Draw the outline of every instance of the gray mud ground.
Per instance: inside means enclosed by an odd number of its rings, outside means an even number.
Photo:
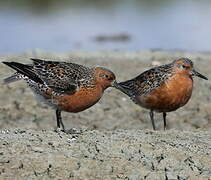
[[[84,131],[79,135],[71,135],[54,132],[56,124],[54,111],[42,103],[37,102],[33,94],[23,81],[8,85],[0,85],[0,166],[0,179],[211,179],[211,101],[210,97],[211,91],[211,83],[194,77],[194,89],[192,97],[186,106],[174,112],[169,113],[167,117],[168,129],[165,133],[162,129],[163,125],[161,114],[155,114],[156,125],[160,131],[153,132],[149,118],[148,111],[135,105],[122,93],[112,88],[108,89],[99,103],[87,110],[77,114],[63,113],[63,120],[67,128],[73,127]],[[125,80],[135,76],[153,66],[168,63],[179,57],[187,57],[193,60],[197,70],[211,79],[211,53],[168,52],[158,51],[126,52],[97,52],[93,53],[79,52],[58,54],[35,51],[22,54],[0,57],[0,61],[16,61],[28,63],[30,57],[74,62],[91,66],[99,65],[110,68],[116,75],[118,81]],[[13,71],[0,63],[0,80],[7,76]]]

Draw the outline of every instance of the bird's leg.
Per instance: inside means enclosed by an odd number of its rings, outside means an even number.
[[[57,124],[57,128],[60,128],[60,124],[62,126],[62,130],[65,131],[64,125],[62,121],[61,112],[58,108],[56,111]]]
[[[57,131],[61,129],[59,128],[62,127],[62,131],[68,134],[80,134],[83,132],[81,131],[75,130],[74,128],[67,130],[66,131],[62,120],[61,114],[61,110],[57,109],[56,111],[57,125]]]
[[[167,126],[166,121],[166,114],[167,116],[166,112],[163,112],[163,116],[164,126],[164,132],[166,129],[166,124]]]
[[[56,112],[57,124],[57,128],[60,128],[60,123],[61,115],[61,111],[57,109]]]
[[[73,129],[65,130],[65,129],[64,125],[62,121],[61,112],[61,110],[57,109],[56,111],[57,125],[57,130],[55,131],[60,131],[60,127],[62,127],[62,131],[68,134],[81,134],[82,132],[83,131],[78,131],[72,128]]]
[[[154,114],[152,109],[150,112],[150,118],[152,123],[153,129],[153,130],[157,130],[155,128],[154,118]]]

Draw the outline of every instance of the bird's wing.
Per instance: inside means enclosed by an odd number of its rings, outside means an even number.
[[[81,72],[84,72],[86,69],[86,67],[77,64],[71,63],[58,62],[50,61],[46,61],[39,59],[33,59],[31,60],[35,63],[33,65],[29,64],[30,65],[23,64],[16,62],[3,62],[6,64],[11,67],[17,71],[17,73],[21,74],[27,77],[31,80],[37,83],[42,84],[50,88],[54,91],[58,93],[66,93],[71,94],[75,92],[80,86],[80,80],[82,79]]]
[[[146,94],[148,93],[157,87],[158,87],[170,77],[171,73],[170,74],[171,66],[170,64],[167,65],[159,66],[146,71],[142,73],[138,76],[133,79],[123,82],[119,83],[119,84],[125,91],[124,93],[128,94],[129,96],[133,96]],[[124,90],[119,89],[122,91]]]
[[[46,61],[39,59],[31,59],[34,63],[33,69],[36,74],[43,80],[46,85],[55,91],[61,93],[74,93],[81,86],[81,82],[83,79],[83,75],[87,73],[89,73],[89,68],[85,67],[84,66],[72,63],[59,62],[51,61]]]

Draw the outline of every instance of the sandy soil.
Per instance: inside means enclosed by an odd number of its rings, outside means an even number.
[[[147,110],[139,107],[132,102],[123,94],[115,89],[108,89],[98,104],[83,112],[75,114],[63,113],[63,120],[67,128],[77,128],[84,132],[80,135],[70,135],[54,132],[56,125],[55,114],[52,109],[36,100],[34,95],[23,81],[8,85],[0,85],[0,127],[1,131],[0,136],[1,140],[0,151],[0,178],[7,179],[47,179],[141,179],[189,179],[209,179],[211,175],[211,146],[210,142],[211,134],[211,102],[210,97],[211,83],[194,77],[194,91],[191,99],[186,106],[174,112],[169,113],[167,117],[168,131],[162,132],[163,123],[161,114],[155,114],[156,125],[160,131],[156,132],[148,131],[152,128]],[[179,57],[187,57],[193,59],[197,70],[211,79],[210,69],[211,59],[211,53],[170,52],[158,51],[126,52],[74,52],[63,54],[42,52],[37,50],[33,52],[27,52],[23,54],[5,56],[0,57],[0,61],[16,61],[30,63],[30,57],[74,62],[91,66],[100,65],[111,69],[116,75],[118,81],[126,80],[139,74],[152,66],[168,63]],[[0,63],[0,80],[7,76],[13,71]]]

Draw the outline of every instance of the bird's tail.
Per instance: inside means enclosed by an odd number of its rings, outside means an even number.
[[[133,86],[133,82],[131,80],[127,80],[129,81],[121,82],[116,84],[115,87],[125,94],[129,96],[130,97],[132,97],[134,95]]]
[[[9,77],[5,78],[3,81],[4,84],[7,84],[18,81],[19,80],[21,80],[20,75],[19,77],[18,73],[15,73]]]
[[[32,80],[38,83],[39,83],[43,84],[43,82],[33,70],[33,66],[31,65],[27,65],[16,62],[1,62],[12,68],[16,70],[18,72],[16,73],[13,75],[5,79],[4,82],[7,83],[13,82],[21,79],[20,78],[16,78],[18,77],[17,74],[19,74],[23,76],[27,77]],[[15,74],[17,75],[15,77]]]

